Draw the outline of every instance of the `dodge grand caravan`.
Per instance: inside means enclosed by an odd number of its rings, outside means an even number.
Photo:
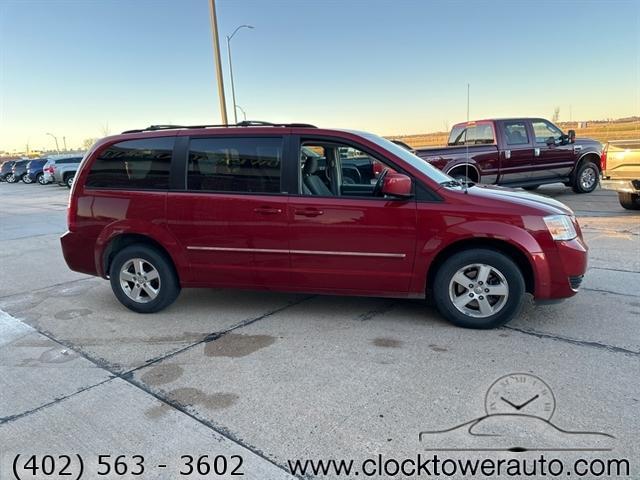
[[[425,162],[406,149],[376,135],[354,131],[321,129],[305,124],[271,124],[264,122],[243,122],[234,126],[154,126],[99,140],[82,160],[71,193],[68,212],[68,230],[61,239],[64,256],[70,269],[109,279],[115,296],[126,308],[143,313],[155,312],[172,304],[183,287],[220,287],[329,294],[419,298],[431,297],[441,314],[456,325],[473,328],[491,328],[505,323],[517,314],[528,291],[537,300],[555,300],[575,295],[587,268],[587,249],[573,211],[561,203],[541,196],[493,186],[462,184]]]

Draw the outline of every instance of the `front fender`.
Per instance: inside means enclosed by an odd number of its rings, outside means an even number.
[[[535,295],[542,297],[548,296],[551,283],[551,277],[546,256],[538,241],[529,231],[517,225],[501,222],[486,220],[463,221],[452,225],[441,232],[426,238],[417,246],[416,281],[422,281],[422,284],[416,284],[416,291],[424,292],[426,287],[426,280],[430,269],[436,259],[442,254],[462,246],[472,249],[474,244],[480,246],[484,243],[502,242],[518,250],[527,260],[532,269]]]
[[[137,219],[123,219],[111,223],[103,228],[96,241],[95,256],[95,262],[96,270],[99,275],[106,278],[107,274],[104,270],[104,255],[107,248],[112,241],[119,236],[127,234],[133,234],[146,237],[161,245],[170,257],[176,268],[179,277],[183,276],[185,272],[188,272],[188,261],[181,246],[177,240],[164,224],[159,224]],[[189,279],[181,278],[182,282]]]

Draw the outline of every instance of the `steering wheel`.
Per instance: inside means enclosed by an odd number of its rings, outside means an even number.
[[[384,180],[389,170],[389,168],[383,168],[385,169],[381,172],[375,185],[372,192],[372,196],[376,197],[381,195],[381,193]]]

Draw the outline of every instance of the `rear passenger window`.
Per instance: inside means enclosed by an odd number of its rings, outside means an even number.
[[[187,184],[188,190],[196,190],[247,193],[281,193],[280,185],[282,158],[282,138],[256,138],[237,137],[233,138],[191,138],[190,145]]]
[[[153,190],[167,190],[169,186],[169,173],[174,141],[174,137],[160,137],[120,142],[104,150],[94,162],[86,182],[86,187],[107,188],[123,188]]]
[[[492,125],[487,123],[479,123],[481,124],[458,125],[453,128],[449,138],[448,145],[451,146],[467,145],[487,144],[491,144],[495,143]]]
[[[525,122],[513,121],[515,122],[505,122],[503,127],[506,139],[508,145],[517,145],[528,144],[529,140],[527,132]]]

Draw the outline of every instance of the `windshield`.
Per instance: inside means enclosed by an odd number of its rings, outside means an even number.
[[[454,179],[404,148],[386,139],[370,133],[351,131],[351,133],[357,134],[378,145],[399,157],[413,167],[417,169],[439,184],[448,183]]]

